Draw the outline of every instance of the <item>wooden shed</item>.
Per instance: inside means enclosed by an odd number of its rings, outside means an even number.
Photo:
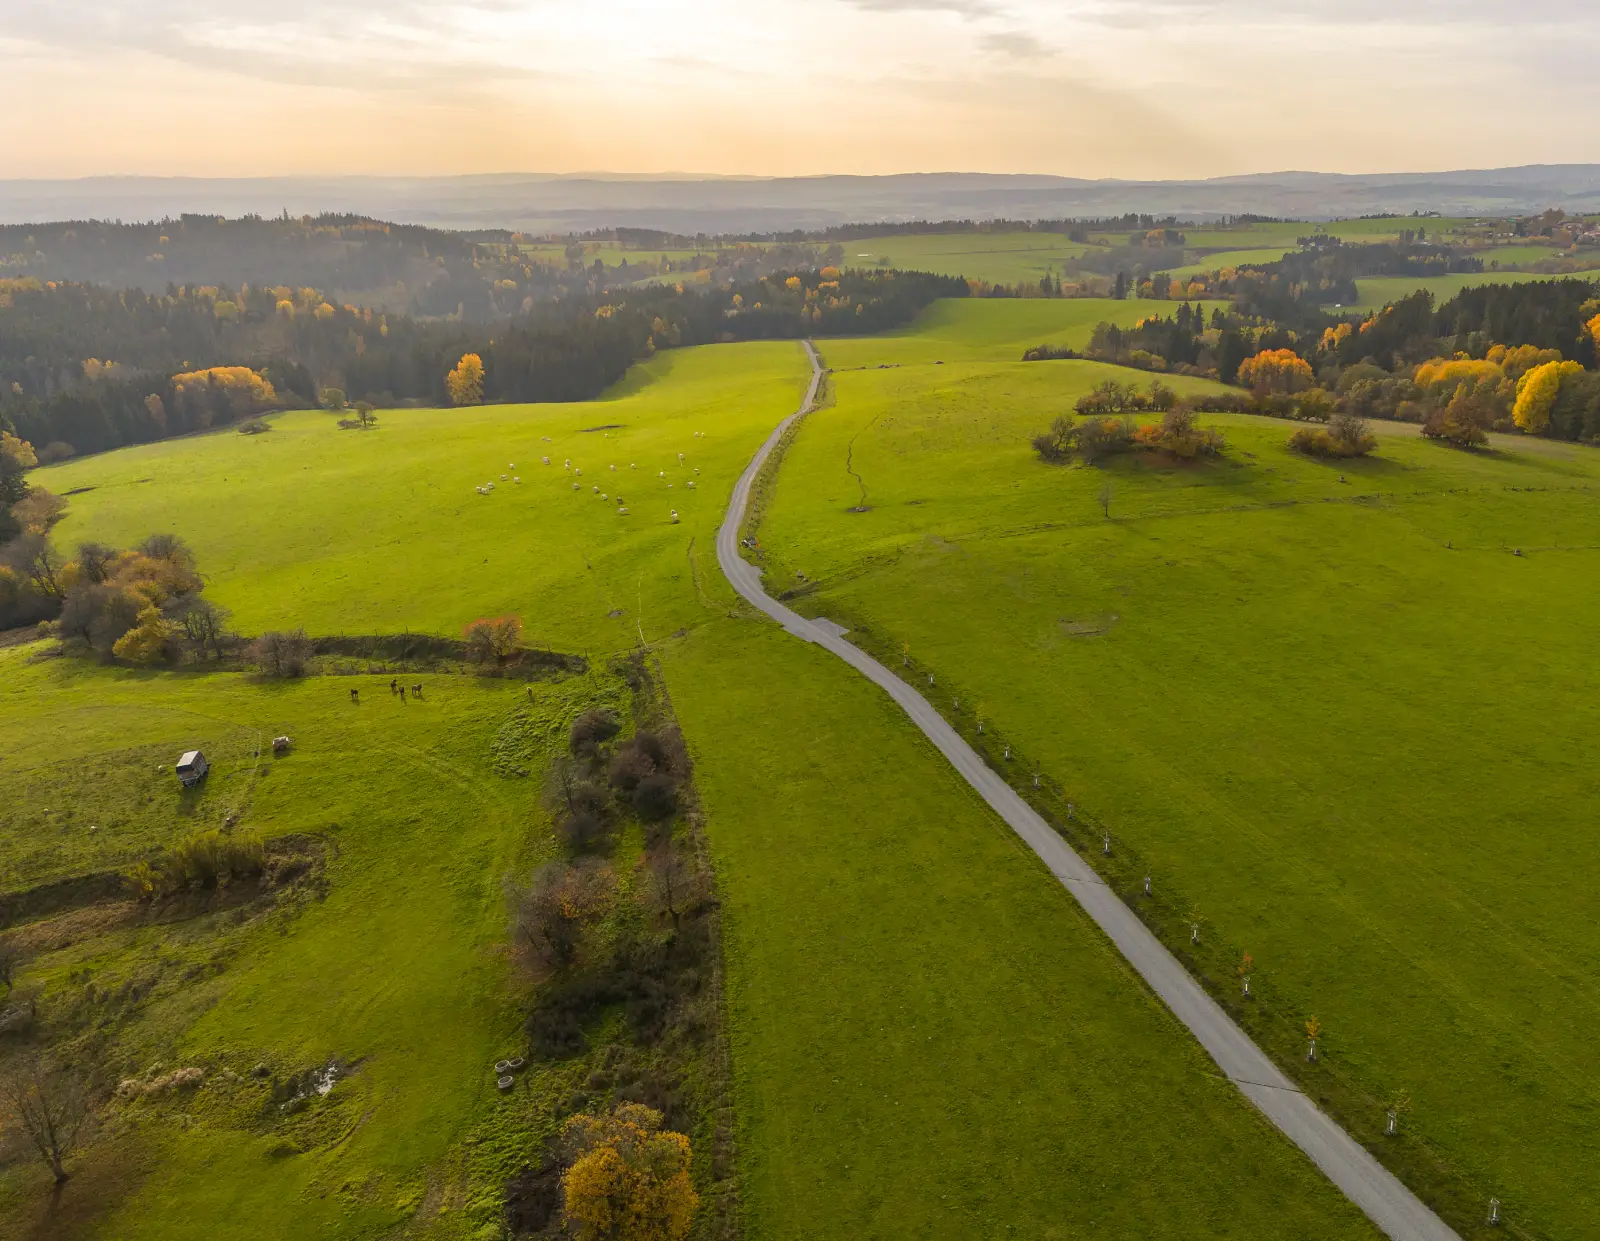
[[[205,777],[209,766],[206,758],[200,750],[184,752],[174,768],[182,784],[186,787],[192,787]]]

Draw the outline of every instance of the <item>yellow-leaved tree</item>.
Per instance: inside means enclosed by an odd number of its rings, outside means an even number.
[[[1238,383],[1263,393],[1284,394],[1306,391],[1314,385],[1315,376],[1309,364],[1288,349],[1266,350],[1245,360],[1238,370]]]
[[[447,388],[452,404],[459,406],[481,403],[483,399],[484,379],[484,367],[481,357],[474,352],[463,355],[455,368],[446,377]]]
[[[700,1200],[689,1176],[690,1142],[683,1134],[661,1130],[662,1114],[643,1105],[628,1103],[603,1116],[580,1114],[568,1120],[563,1140],[572,1162],[562,1180],[566,1218],[586,1241],[683,1241]]]
[[[163,617],[160,610],[153,605],[144,607],[138,614],[136,624],[113,644],[113,653],[118,657],[139,664],[156,663],[167,656],[177,632],[177,626]]]
[[[1518,428],[1527,434],[1538,434],[1547,429],[1550,419],[1550,412],[1559,394],[1563,379],[1584,373],[1580,363],[1552,361],[1535,367],[1527,372],[1518,383],[1513,418]]]

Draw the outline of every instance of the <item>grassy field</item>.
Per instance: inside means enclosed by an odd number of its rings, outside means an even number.
[[[1236,250],[1213,253],[1187,265],[1173,269],[1169,274],[1175,278],[1182,278],[1248,264],[1263,264],[1276,262],[1287,254],[1297,252],[1292,244],[1287,248],[1280,246],[1247,250]]]
[[[324,414],[284,414],[268,436],[209,435],[77,461],[41,474],[53,491],[79,490],[59,538],[126,542],[158,527],[184,533],[242,630],[301,623],[314,632],[453,631],[474,615],[519,611],[535,640],[597,656],[648,640],[657,647],[695,755],[729,937],[728,984],[748,1236],[1373,1236],[1371,1228],[1219,1078],[1046,875],[892,711],[849,672],[740,611],[716,571],[711,539],[736,471],[805,387],[798,345],[724,346],[657,357],[610,399],[585,405],[385,413],[373,433],[340,432]],[[30,1170],[0,1172],[0,1236],[494,1236],[495,1185],[535,1144],[540,1102],[571,1088],[558,1066],[534,1080],[520,1112],[499,1106],[484,1066],[518,1048],[520,1011],[506,983],[500,880],[550,847],[529,782],[497,775],[491,756],[521,687],[438,676],[422,702],[400,707],[377,677],[265,686],[235,674],[139,673],[44,660],[23,646],[7,652],[0,701],[0,791],[27,801],[1,828],[10,883],[58,868],[106,867],[231,810],[268,833],[319,831],[332,842],[326,899],[243,919],[103,927],[87,940],[70,934],[24,967],[23,983],[61,998],[157,967],[148,1013],[116,1035],[147,1069],[203,1062],[215,1081],[190,1099],[121,1110],[55,1213]],[[357,1071],[286,1132],[263,1124],[249,1069],[303,1070],[336,1055]],[[1084,337],[1095,308],[1065,301],[1022,308],[970,351],[1011,357],[1039,336]],[[204,795],[187,802],[150,769],[176,744],[211,745],[224,760]],[[609,689],[599,675],[534,689],[550,719]],[[587,489],[615,463],[627,480],[629,518]],[[254,761],[252,737],[294,734],[289,758]],[[36,806],[42,787],[72,792],[72,815]],[[953,329],[966,308],[933,315]]]
[[[827,363],[836,370],[998,361],[1016,362],[1029,347],[1048,343],[1081,350],[1087,346],[1096,325],[1105,320],[1126,328],[1149,316],[1171,317],[1177,304],[1170,301],[1135,299],[961,299],[936,302],[909,328],[880,336],[841,339],[827,343]]]
[[[997,233],[912,234],[844,242],[846,266],[874,266],[886,258],[890,267],[978,279],[999,284],[1035,284],[1047,272],[1060,273],[1063,261],[1078,257],[1088,248],[1059,234],[1025,232]]]
[[[817,587],[799,606],[851,626],[863,641],[935,673],[947,714],[1015,747],[1019,771],[1034,769],[1119,840],[1131,867],[1153,874],[1177,933],[1194,910],[1207,928],[1206,970],[1226,979],[1244,951],[1254,955],[1262,1037],[1291,1062],[1303,1048],[1302,1020],[1322,1019],[1324,1065],[1359,1130],[1374,1134],[1387,1099],[1409,1092],[1405,1130],[1439,1161],[1474,1213],[1495,1194],[1528,1237],[1594,1238],[1600,1191],[1592,1175],[1600,1080],[1585,1047],[1600,1007],[1590,980],[1600,951],[1600,861],[1588,844],[1600,770],[1600,680],[1588,651],[1600,533],[1600,455],[1574,446],[1501,439],[1488,454],[1462,455],[1388,426],[1372,461],[1326,466],[1287,453],[1285,423],[1223,417],[1230,452],[1215,466],[1168,470],[1125,460],[1107,471],[1043,466],[1027,449],[1028,438],[1099,376],[1092,363],[1019,364],[975,346],[963,366],[927,367],[928,342],[913,338],[826,346],[829,362],[893,366],[836,376],[836,403],[807,421],[789,452],[760,537],[777,581],[802,571]],[[1104,479],[1115,489],[1109,521],[1096,500]],[[944,354],[949,318],[929,328]]]
[[[34,948],[22,976],[68,1027],[80,1020],[90,1040],[111,1033],[119,1073],[145,1078],[189,1064],[206,1068],[208,1085],[193,1097],[117,1107],[54,1213],[33,1163],[0,1172],[0,1237],[95,1234],[131,1238],[382,1234],[406,1223],[461,1237],[497,1219],[500,1186],[535,1141],[529,1099],[565,1085],[559,1070],[531,1080],[526,1095],[508,1108],[496,1098],[489,1065],[521,1047],[520,1017],[502,956],[505,876],[528,868],[549,835],[537,831],[531,783],[495,774],[491,746],[510,712],[528,701],[522,683],[426,676],[425,697],[400,708],[381,677],[321,678],[268,687],[236,674],[145,674],[61,660],[30,662],[30,646],[0,651],[0,799],[9,808],[0,830],[9,878],[23,876],[40,837],[59,847],[40,874],[71,863],[99,871],[200,828],[218,827],[226,810],[265,835],[316,834],[328,845],[326,899],[265,905],[229,903],[196,919],[149,921],[131,901],[94,904],[18,931]],[[336,1061],[355,1068],[317,1107],[281,1116],[250,1070],[264,1063],[275,1081]],[[169,765],[190,744],[226,755],[197,798],[180,792]],[[557,722],[606,686],[588,677],[535,689],[539,707]],[[296,741],[289,757],[245,761],[246,740],[288,732]],[[50,823],[33,820],[49,788]],[[366,703],[351,704],[349,686],[360,685]]]

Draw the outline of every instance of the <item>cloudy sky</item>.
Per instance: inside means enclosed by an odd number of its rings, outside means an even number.
[[[1600,80],[1591,63],[1600,39],[1600,7],[1584,0],[1086,0],[271,0],[0,0],[0,176],[45,177],[114,173],[211,175],[615,170],[755,174],[960,170],[1187,178],[1287,168],[1378,172],[1600,160]]]

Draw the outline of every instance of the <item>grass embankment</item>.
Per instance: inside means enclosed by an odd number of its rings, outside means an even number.
[[[53,491],[82,490],[59,537],[125,543],[157,527],[184,533],[243,630],[298,623],[313,631],[455,630],[470,616],[517,611],[538,643],[596,653],[655,643],[693,752],[730,940],[728,986],[746,1197],[753,1237],[1040,1234],[1373,1236],[1367,1224],[1224,1082],[1079,916],[1069,898],[880,698],[845,668],[739,611],[715,567],[711,539],[735,477],[769,429],[798,402],[809,374],[799,347],[788,344],[720,347],[657,358],[614,398],[584,406],[386,413],[373,433],[338,431],[324,414],[284,415],[267,436],[205,436],[72,463],[41,476]],[[226,1065],[313,1065],[332,1054],[365,1059],[349,1083],[348,1122],[295,1155],[211,1109],[208,1084],[190,1130],[166,1129],[128,1147],[145,1179],[106,1189],[100,1235],[231,1236],[488,1233],[494,1174],[531,1153],[538,1125],[500,1126],[484,1063],[517,1049],[518,1009],[506,986],[499,878],[549,846],[526,782],[495,776],[489,755],[519,688],[442,677],[422,704],[399,705],[377,680],[326,679],[277,690],[234,677],[155,676],[48,664],[27,674],[79,684],[82,697],[183,732],[188,711],[228,730],[295,734],[300,749],[254,784],[245,825],[317,826],[337,841],[326,902],[249,934],[222,971],[147,1020],[164,1064],[207,1052]],[[984,347],[1014,357],[1044,331],[1079,340],[1100,314],[1070,302],[1083,321],[1016,317]],[[567,457],[614,495],[608,463],[631,464],[625,519],[560,467]],[[106,753],[131,744],[111,728],[82,736],[67,719],[56,730],[73,753]],[[9,684],[22,720],[45,686],[19,676]],[[181,824],[125,813],[153,841]],[[65,958],[42,981],[65,989],[72,967]]]
[[[29,664],[30,646],[0,653],[0,748],[7,756],[0,799],[13,808],[0,832],[12,877],[25,879],[40,834],[76,867],[102,870],[238,813],[242,831],[320,837],[327,851],[321,899],[218,897],[199,917],[151,916],[133,902],[104,901],[12,930],[27,952],[19,983],[40,996],[49,1031],[116,1076],[149,1078],[185,1065],[204,1067],[208,1083],[190,1097],[112,1107],[101,1143],[85,1152],[54,1216],[35,1165],[19,1164],[0,1176],[0,1236],[78,1235],[97,1216],[99,1234],[126,1237],[365,1235],[411,1221],[461,1236],[497,1216],[500,1185],[532,1142],[532,1107],[500,1105],[488,1066],[521,1047],[520,1016],[500,949],[505,933],[503,878],[530,865],[541,848],[530,782],[495,773],[493,743],[512,712],[531,707],[523,683],[427,676],[424,699],[399,704],[382,677],[317,678],[265,687],[237,674],[141,674],[60,660]],[[284,1114],[270,1087],[336,1060],[354,1069],[322,1102],[302,1113]],[[534,705],[559,733],[574,698],[587,701],[597,686],[586,677],[533,687]],[[191,744],[224,755],[198,796],[181,792],[169,766]],[[250,757],[249,740],[292,734],[291,755]],[[52,788],[48,822],[28,814]],[[530,1080],[529,1099],[548,1085]]]
[[[1303,1065],[1305,1018],[1321,1018],[1323,1066],[1305,1080],[1378,1147],[1384,1106],[1401,1091],[1412,1099],[1396,1161],[1466,1229],[1497,1195],[1512,1223],[1530,1237],[1587,1238],[1600,1208],[1591,1168],[1600,1083],[1585,1042],[1600,1013],[1587,970],[1600,948],[1600,862],[1588,844],[1600,765],[1596,672],[1587,637],[1596,602],[1600,456],[1580,447],[1496,436],[1492,453],[1463,454],[1387,425],[1373,459],[1321,465],[1286,451],[1287,423],[1220,417],[1230,448],[1220,463],[1171,469],[1128,458],[1105,470],[1043,466],[1027,440],[1100,375],[1090,363],[920,365],[932,342],[882,340],[827,347],[828,360],[905,362],[901,369],[836,375],[836,404],[805,423],[787,455],[761,536],[778,579],[809,578],[800,607],[856,627],[863,642],[891,653],[907,642],[917,667],[937,674],[941,706],[973,735],[981,714],[992,746],[1014,745],[1019,783],[1042,770],[1059,814],[1068,798],[1119,841],[1113,876],[1131,892],[1149,872],[1158,895],[1149,915],[1184,947],[1191,910],[1204,920],[1198,967],[1232,996],[1241,954],[1254,955],[1256,1004],[1246,1019],[1287,1063]],[[1104,480],[1115,488],[1109,522],[1097,501]],[[930,333],[946,351],[947,320]]]

